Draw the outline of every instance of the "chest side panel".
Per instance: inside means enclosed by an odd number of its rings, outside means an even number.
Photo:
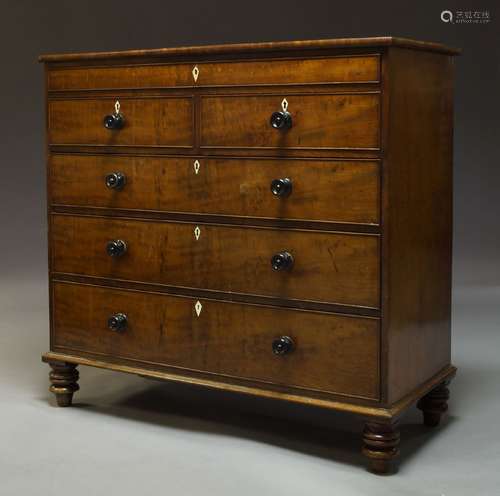
[[[396,401],[450,364],[451,306],[452,200],[452,82],[453,60],[450,56],[391,47],[387,55],[384,88],[384,97],[388,99],[388,109],[384,115],[386,156],[383,166],[383,265],[382,278],[383,288],[382,309],[387,372],[387,391],[389,401]]]

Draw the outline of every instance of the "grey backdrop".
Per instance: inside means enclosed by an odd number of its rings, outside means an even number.
[[[3,0],[0,6],[2,59],[1,96],[2,174],[0,184],[2,238],[0,264],[0,274],[38,271],[43,274],[46,260],[43,119],[43,89],[42,66],[36,63],[38,54],[57,51],[87,51],[178,46],[196,44],[388,35],[401,36],[441,42],[463,48],[464,54],[456,60],[455,135],[455,280],[457,284],[494,284],[500,280],[500,264],[496,263],[499,251],[500,175],[497,154],[499,102],[500,9],[497,2],[455,1],[376,2],[370,1],[294,0],[238,2],[234,0],[208,1],[129,0],[111,1],[53,1]],[[442,9],[490,11],[491,23],[476,25],[444,24],[439,17]]]
[[[0,184],[0,279],[0,475],[2,496],[40,494],[156,494],[167,491],[173,495],[214,494],[343,494],[453,495],[496,494],[499,486],[500,440],[496,429],[500,412],[499,358],[500,238],[498,226],[500,209],[498,152],[500,12],[497,1],[431,1],[398,2],[311,0],[198,1],[136,0],[106,1],[2,0],[0,4],[0,39],[1,43],[0,104],[1,167]],[[455,200],[453,358],[460,372],[452,387],[451,414],[445,426],[431,435],[421,427],[416,410],[409,413],[402,428],[402,464],[398,475],[387,480],[362,472],[358,451],[360,422],[339,414],[171,385],[154,385],[139,378],[84,368],[75,409],[55,409],[47,391],[47,366],[40,364],[40,354],[48,348],[43,90],[42,66],[37,63],[39,53],[164,47],[196,44],[367,36],[403,36],[461,46],[465,53],[456,60],[455,131]],[[485,25],[444,24],[440,19],[441,10],[489,10],[491,22]]]

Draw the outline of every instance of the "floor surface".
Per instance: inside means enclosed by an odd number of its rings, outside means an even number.
[[[56,408],[48,388],[48,366],[40,361],[40,354],[48,349],[48,313],[45,281],[3,281],[0,290],[0,496],[102,495],[247,496],[396,495],[497,496],[500,492],[500,308],[500,288],[457,290],[454,295],[453,360],[460,370],[451,386],[450,415],[441,427],[432,431],[421,425],[419,411],[411,410],[402,425],[401,461],[398,473],[390,477],[377,476],[365,471],[359,449],[362,423],[347,415],[172,384],[165,384],[119,373],[80,367],[80,391],[75,396],[75,407],[66,409]]]

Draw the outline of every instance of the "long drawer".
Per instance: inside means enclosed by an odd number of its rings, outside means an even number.
[[[48,106],[48,125],[49,133],[48,140],[50,144],[61,145],[150,146],[187,148],[194,146],[194,110],[192,97],[144,97],[114,99],[110,98],[76,99],[60,99],[50,100]],[[104,117],[115,114],[117,100],[119,104],[118,113],[123,116],[123,127],[119,129],[107,129],[104,125]]]
[[[221,95],[201,97],[200,146],[207,148],[239,148],[304,150],[317,149],[362,149],[375,150],[379,148],[379,95],[375,93],[367,94],[322,94],[306,95],[302,94],[262,95]],[[282,112],[284,107],[291,116],[291,127],[287,129],[276,129],[269,123],[273,112]]]
[[[275,297],[279,298],[363,306],[379,308],[379,236],[375,235],[229,226],[88,217],[56,214],[52,216],[52,269],[56,272],[77,274],[168,285]],[[110,256],[106,250],[110,243],[115,252],[123,253],[119,256]],[[281,270],[274,270],[271,264],[272,257]]]
[[[48,91],[96,89],[128,89],[200,86],[313,84],[363,82],[377,82],[379,78],[379,55],[373,55],[349,57],[325,57],[306,59],[267,60],[253,61],[206,62],[187,64],[164,64],[100,67],[60,67],[51,69],[48,74]]]
[[[275,160],[135,157],[110,155],[89,156],[83,155],[56,155],[50,157],[52,203],[56,205],[90,206],[112,208],[223,215],[264,218],[315,220],[350,223],[379,224],[379,167],[377,162],[279,159]],[[106,181],[120,176],[123,185],[111,182],[107,187]]]
[[[53,283],[53,347],[79,352],[93,353],[118,359],[123,358],[283,385],[376,399],[379,393],[379,319],[345,316],[200,299],[196,299],[63,283]]]

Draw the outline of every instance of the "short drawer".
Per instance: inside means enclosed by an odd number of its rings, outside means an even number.
[[[268,60],[207,63],[198,64],[197,86],[264,85],[312,84],[326,84],[360,82],[379,82],[379,55],[369,55],[353,57],[327,57],[303,59]]]
[[[51,231],[52,268],[54,272],[78,274],[175,286],[268,296],[296,300],[304,300],[379,308],[379,236],[366,234],[345,234],[327,232],[229,226],[104,218],[55,214],[52,218]],[[119,256],[110,256],[107,251],[108,242],[123,241],[127,251],[118,249]],[[274,270],[270,260],[276,255],[280,255],[277,262],[282,270]]]
[[[103,156],[61,155],[55,154],[50,157],[52,204],[59,205],[90,206],[101,207],[251,217],[326,221],[350,223],[379,224],[379,164],[371,161],[283,160],[165,158],[118,156]],[[120,177],[123,184],[105,182]]]
[[[187,64],[165,64],[99,67],[58,67],[50,69],[48,73],[48,91],[56,91],[98,89],[122,89],[184,87],[191,86],[247,86],[299,84],[322,84],[372,82],[379,82],[379,55],[365,55],[346,57],[327,57],[303,59],[265,60],[214,62],[207,62]]]
[[[156,364],[269,383],[374,399],[379,396],[379,320],[371,318],[356,317],[217,301],[88,286],[65,283],[53,283],[53,348],[148,362],[150,366]],[[107,321],[114,315],[115,319],[110,328]]]
[[[49,101],[48,108],[49,143],[55,145],[73,145],[138,146],[192,147],[194,143],[194,120],[193,103],[190,97],[143,97],[139,98],[119,98],[119,112],[123,117],[123,127],[119,129],[107,129],[104,125],[104,118],[115,113],[116,99],[105,98],[95,99],[55,99]]]
[[[379,95],[375,93],[362,94],[260,95],[234,96],[201,96],[201,146],[208,148],[304,149],[362,149],[375,150],[379,148]],[[270,121],[273,113],[282,112],[284,107],[291,116],[291,127],[287,129],[274,129]]]

